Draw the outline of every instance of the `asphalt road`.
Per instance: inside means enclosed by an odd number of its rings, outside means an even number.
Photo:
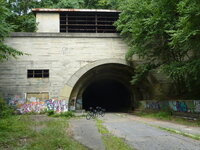
[[[103,144],[100,133],[99,133],[97,128],[96,125],[95,120],[87,120],[84,118],[80,118],[78,119],[74,119],[70,120],[70,126],[73,138],[79,142],[80,143],[84,145],[89,149],[94,150],[105,150],[104,144]]]
[[[134,119],[134,116],[131,117],[126,115],[114,113],[110,113],[105,115],[106,116],[100,119],[104,122],[103,124],[111,133],[118,137],[124,138],[127,143],[129,145],[137,150],[200,150],[200,141],[194,140],[190,138],[185,137],[181,135],[176,134],[172,134],[168,132],[159,129],[150,125],[148,125],[148,120],[147,123]],[[180,125],[173,125],[178,127]]]

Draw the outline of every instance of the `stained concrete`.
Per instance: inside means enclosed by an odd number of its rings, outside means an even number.
[[[5,44],[21,51],[30,55],[21,56],[16,59],[11,59],[0,64],[0,68],[1,72],[0,77],[0,95],[6,98],[8,97],[12,99],[16,95],[22,99],[26,98],[25,97],[26,93],[41,92],[49,92],[49,99],[56,98],[69,99],[70,92],[74,85],[83,74],[94,67],[98,65],[110,63],[117,63],[119,64],[124,63],[124,57],[128,47],[118,34],[108,33],[99,34],[93,33],[32,33],[12,33],[10,37],[5,40]],[[50,74],[48,79],[33,79],[27,78],[27,69],[49,69]],[[67,94],[65,94],[65,89],[68,89]]]

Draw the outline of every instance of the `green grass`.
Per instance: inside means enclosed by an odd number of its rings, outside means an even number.
[[[66,150],[84,150],[88,148],[86,148],[75,141],[69,136],[67,132],[68,126],[68,120],[65,118],[52,118],[45,116],[41,119],[39,115],[35,120],[33,116],[23,115],[21,116],[13,116],[8,118],[2,119],[0,119],[0,149],[6,149],[27,150],[44,150],[42,149],[53,150],[59,149]]]
[[[132,150],[132,148],[131,148],[127,145],[123,139],[119,138],[114,136],[110,133],[109,132],[102,124],[102,121],[100,120],[96,120],[96,124],[99,132],[102,136],[102,139],[105,146],[106,150]]]
[[[200,127],[200,120],[190,120],[174,116],[169,112],[161,111],[157,112],[153,111],[139,111],[141,112],[136,112],[133,114],[141,117],[149,118],[153,118],[161,120],[163,120],[171,122],[185,125],[192,126]]]
[[[200,135],[197,135],[186,133],[176,130],[168,128],[158,127],[160,129],[168,132],[177,134],[185,136],[196,140],[200,140]]]

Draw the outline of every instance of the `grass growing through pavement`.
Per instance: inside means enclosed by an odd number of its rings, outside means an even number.
[[[131,150],[133,149],[129,147],[123,140],[124,139],[119,138],[114,136],[110,133],[109,132],[102,124],[102,121],[97,119],[96,123],[98,130],[102,136],[102,139],[105,146],[106,150]]]
[[[200,127],[200,120],[190,120],[182,118],[177,117],[170,114],[172,113],[168,112],[162,111],[157,112],[153,111],[139,111],[141,112],[136,112],[133,114],[141,117],[149,118],[153,118],[161,120],[169,121],[175,123],[191,126],[193,126]]]
[[[73,140],[71,138],[67,133],[68,124],[68,120],[65,118],[50,118],[46,116],[43,117],[43,118],[25,115],[21,115],[23,116],[13,116],[8,118],[2,119],[0,119],[0,149],[7,149],[28,150],[41,150],[45,149],[50,150],[62,149],[77,150],[85,150],[86,148]]]
[[[200,135],[197,135],[185,133],[180,131],[168,128],[158,127],[159,129],[172,133],[174,133],[182,135],[196,140],[200,140]]]

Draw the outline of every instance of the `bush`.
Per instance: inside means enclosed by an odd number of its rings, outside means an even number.
[[[75,116],[75,114],[71,111],[63,112],[59,113],[55,113],[53,110],[49,110],[48,112],[47,110],[47,114],[48,116],[57,117],[63,117],[70,118]]]
[[[54,115],[55,114],[53,110],[49,110],[48,112],[47,110],[47,115],[50,116]]]
[[[5,118],[13,114],[14,113],[14,109],[7,105],[4,99],[0,98],[0,118]]]
[[[63,117],[70,118],[75,116],[75,115],[72,111],[69,111],[65,112],[61,112],[60,116]]]

